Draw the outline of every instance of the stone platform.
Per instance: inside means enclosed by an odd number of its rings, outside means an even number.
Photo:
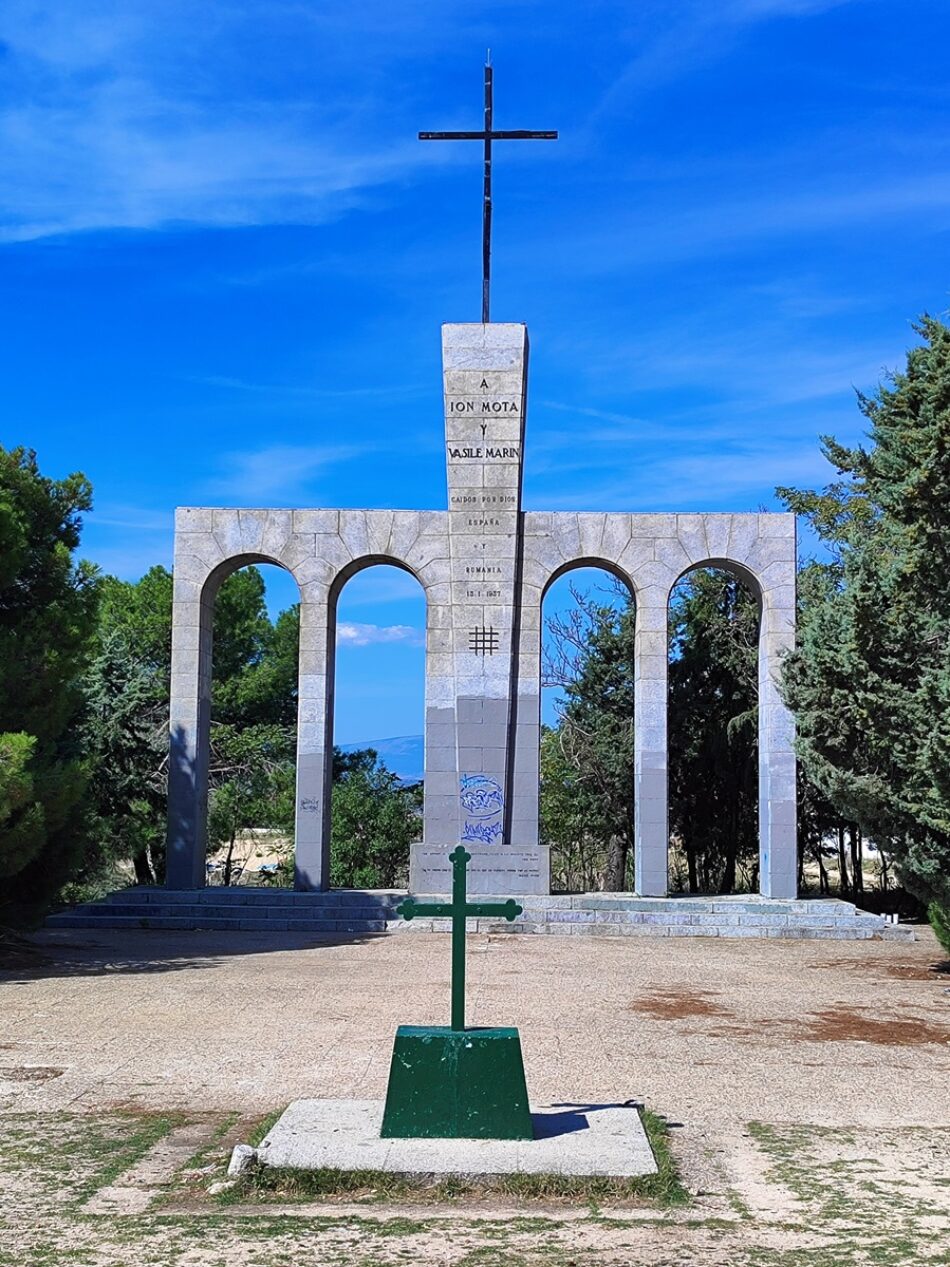
[[[379,1137],[383,1106],[380,1101],[303,1099],[291,1103],[256,1151],[259,1165],[300,1169],[374,1170],[411,1175],[454,1175],[470,1177],[522,1173],[579,1176],[635,1177],[657,1173],[657,1165],[636,1106],[624,1104],[559,1104],[531,1107],[535,1136],[534,1140],[386,1139]]]
[[[910,926],[892,925],[881,916],[860,911],[853,904],[836,899],[776,900],[753,896],[643,898],[631,894],[516,895],[525,912],[514,922],[485,917],[469,921],[469,932],[590,936],[659,936],[754,937],[845,940],[876,939],[914,940]],[[406,923],[395,913],[406,892],[387,890],[333,890],[321,893],[237,886],[174,891],[161,888],[132,888],[48,917],[47,927],[66,928],[198,929],[293,932],[330,937],[354,937],[373,934],[449,931],[449,919],[416,918]],[[431,895],[432,900],[447,900],[440,895]],[[429,901],[430,895],[413,895]]]

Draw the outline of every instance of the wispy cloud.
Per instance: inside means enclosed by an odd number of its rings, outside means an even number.
[[[337,644],[361,647],[379,644],[401,643],[413,646],[423,646],[425,641],[423,631],[407,625],[398,625],[384,626],[368,623],[341,622],[337,626]]]
[[[193,7],[178,0],[145,1],[131,14],[94,0],[57,9],[27,0],[8,0],[0,17],[0,46],[4,51],[5,88],[0,91],[0,147],[4,155],[4,178],[0,192],[0,241],[20,241],[89,229],[151,229],[171,225],[245,226],[272,223],[319,223],[357,204],[368,190],[404,176],[422,157],[410,131],[366,124],[377,103],[357,94],[336,92],[341,40],[327,39],[326,24],[296,7],[255,3],[237,6],[206,0],[199,23]],[[289,26],[297,42],[313,47],[312,75],[296,94],[266,80],[266,63],[255,62],[259,35],[272,39]],[[323,5],[325,19],[343,5]]]
[[[716,0],[663,0],[636,6],[634,18],[628,22],[627,36],[638,44],[638,51],[606,90],[592,116],[592,121],[625,106],[632,95],[648,91],[681,78],[700,66],[713,62],[723,56],[747,30],[762,23],[782,19],[811,17],[857,1],[853,0]]]
[[[226,500],[231,504],[283,505],[293,503],[304,504],[307,495],[313,496],[312,482],[326,475],[333,466],[351,459],[363,453],[365,445],[274,445],[257,450],[229,453],[222,458],[222,474],[206,483],[207,491]]]
[[[560,482],[554,470],[543,483],[543,497],[533,493],[527,500],[530,508],[574,510],[714,511],[719,509],[750,510],[774,503],[774,488],[781,483],[813,488],[829,481],[830,469],[815,444],[739,443],[714,451],[680,451],[649,459],[614,463],[611,470],[589,471],[587,478]]]

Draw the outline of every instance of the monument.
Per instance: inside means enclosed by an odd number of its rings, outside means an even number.
[[[167,885],[178,891],[204,885],[213,608],[216,591],[227,574],[248,563],[273,562],[292,572],[301,593],[295,861],[296,887],[308,891],[328,888],[336,605],[343,585],[363,567],[388,562],[411,572],[424,588],[427,609],[424,826],[422,838],[411,850],[410,887],[413,892],[444,894],[452,887],[448,854],[460,840],[471,856],[469,887],[477,894],[547,895],[550,863],[538,833],[542,601],[549,584],[573,567],[607,568],[630,588],[636,603],[634,803],[635,890],[645,898],[667,893],[667,684],[669,596],[679,577],[696,566],[717,566],[735,573],[757,595],[761,610],[758,684],[760,889],[765,897],[791,899],[797,895],[796,780],[792,720],[777,691],[780,656],[795,643],[796,520],[792,514],[562,513],[522,509],[522,484],[526,434],[528,339],[525,325],[489,321],[492,141],[554,138],[556,133],[506,132],[493,129],[491,66],[485,80],[485,129],[473,133],[420,133],[427,140],[482,140],[484,147],[482,322],[442,326],[442,345],[447,509],[428,511],[333,509],[178,509],[175,539]]]

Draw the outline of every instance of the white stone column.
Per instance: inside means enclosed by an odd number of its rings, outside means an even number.
[[[298,690],[298,722],[296,772],[295,849],[295,888],[301,890],[327,890],[330,886],[330,824],[332,769],[333,700],[329,687],[334,634],[329,617],[329,608],[325,592],[315,601],[301,597]]]
[[[783,655],[795,646],[795,558],[784,565],[772,564],[768,570],[771,583],[763,595],[759,656],[759,805],[760,827],[760,890],[763,896],[778,899],[796,898],[798,876],[796,759],[794,751],[794,719],[782,700],[778,689]]]
[[[517,726],[520,627],[519,614],[522,521],[521,492],[526,396],[527,332],[522,324],[446,324],[442,330],[448,511],[448,592],[441,613],[446,619],[436,660],[427,665],[427,725],[425,841],[414,853],[411,884],[415,890],[448,891],[451,881],[448,853],[460,840],[473,856],[468,879],[471,892],[547,892],[548,878],[535,841],[533,848],[515,848],[512,835],[516,794],[512,736]]]
[[[667,725],[668,657],[668,588],[661,584],[638,589],[636,594],[634,716],[634,797],[635,891],[640,896],[666,896],[668,884],[668,729]]]
[[[169,767],[168,774],[168,826],[166,844],[166,886],[171,889],[196,889],[205,885],[206,834],[211,693],[211,670],[214,587],[189,578],[184,560],[176,559],[172,635]]]

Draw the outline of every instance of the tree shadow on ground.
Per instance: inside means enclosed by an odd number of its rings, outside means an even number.
[[[189,970],[213,969],[226,959],[238,956],[325,949],[368,942],[386,934],[380,933],[331,933],[323,935],[285,931],[159,930],[98,930],[85,936],[80,930],[42,930],[29,939],[23,939],[16,955],[7,960],[0,959],[0,984],[21,984],[43,979],[135,974],[156,974]],[[30,950],[21,949],[25,941]]]

